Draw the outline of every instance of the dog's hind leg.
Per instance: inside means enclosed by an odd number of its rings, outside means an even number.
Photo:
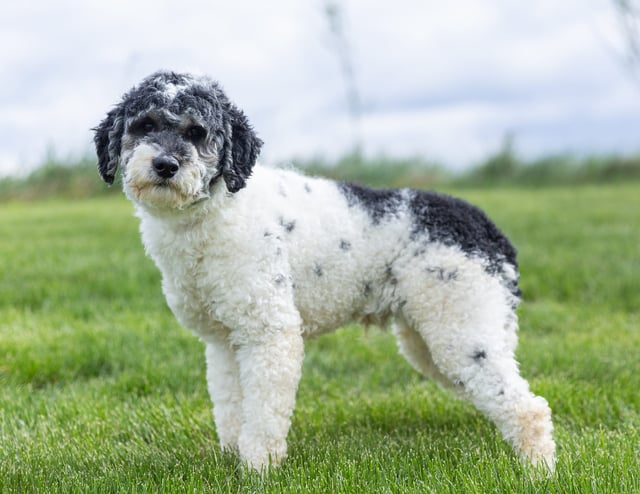
[[[439,370],[433,361],[430,351],[421,335],[414,329],[401,317],[397,317],[392,326],[392,331],[396,339],[398,347],[400,353],[414,369],[424,376],[436,380],[441,384],[448,387],[451,383]]]
[[[460,280],[448,280],[448,286],[428,291],[428,297],[420,295],[408,301],[403,310],[407,322],[422,337],[426,348],[414,347],[409,353],[405,348],[403,352],[420,371],[436,366],[435,378],[447,380],[456,391],[472,403],[497,426],[506,440],[511,443],[523,461],[553,470],[555,461],[555,444],[552,437],[551,412],[546,400],[533,394],[527,382],[520,375],[514,354],[515,346],[516,317],[499,283],[488,281],[489,275],[478,276],[486,282],[473,284],[459,276]],[[417,336],[407,330],[400,341],[401,348]],[[466,282],[456,288],[456,282]]]
[[[458,357],[457,362],[443,365],[444,371],[457,387],[462,395],[467,398],[497,426],[506,440],[510,442],[524,463],[543,466],[553,471],[555,460],[555,446],[552,436],[551,412],[546,400],[532,393],[527,382],[520,376],[517,363],[512,355],[495,346],[488,345],[481,348],[463,350],[465,354]],[[439,347],[436,352],[443,351]]]

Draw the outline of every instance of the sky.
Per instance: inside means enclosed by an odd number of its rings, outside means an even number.
[[[529,3],[512,0],[458,0],[454,3],[431,0],[332,0],[339,8],[361,110],[357,126],[350,117],[344,73],[325,9],[328,0],[179,0],[35,0],[1,3],[0,12],[0,175],[27,173],[52,153],[61,158],[79,157],[93,151],[91,130],[128,89],[150,73],[161,68],[209,75],[220,82],[231,99],[244,110],[265,143],[260,160],[269,164],[318,157],[333,159],[350,150],[358,140],[365,154],[405,158],[420,157],[459,170],[473,165],[499,149],[507,135],[513,135],[516,151],[528,159],[556,153],[631,153],[640,152],[640,83],[623,64],[624,45],[612,0],[537,0]]]

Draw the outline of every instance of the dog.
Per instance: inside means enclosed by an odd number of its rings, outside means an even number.
[[[386,327],[390,322],[401,354],[417,371],[438,381],[475,405],[495,425],[525,463],[552,471],[556,460],[550,408],[544,398],[534,395],[520,373],[514,356],[517,340],[518,273],[515,247],[479,208],[444,194],[410,189],[383,190],[307,176],[288,170],[264,167],[256,162],[262,145],[245,114],[228,99],[218,83],[207,77],[163,71],[152,74],[125,94],[93,131],[102,180],[112,185],[120,166],[124,193],[134,203],[145,249],[162,273],[162,287],[168,304],[178,321],[199,336],[206,346],[207,380],[220,447],[236,451],[247,465],[257,470],[278,465],[287,455],[287,437],[303,360],[303,340],[355,321]]]

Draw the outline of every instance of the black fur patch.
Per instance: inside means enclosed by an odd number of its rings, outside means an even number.
[[[437,241],[449,246],[458,245],[466,254],[479,255],[489,260],[489,269],[492,273],[500,270],[501,265],[505,260],[517,267],[516,250],[502,233],[480,209],[460,199],[430,191],[411,190],[408,201],[404,199],[401,189],[374,189],[351,183],[339,182],[338,187],[347,200],[350,207],[358,205],[368,213],[374,224],[378,224],[387,217],[396,215],[405,202],[412,216],[412,239],[417,240],[424,235],[430,241]],[[420,255],[420,250],[416,249],[416,255]]]
[[[520,298],[522,294],[521,290],[518,286],[518,284],[516,280],[509,280],[507,284],[507,287],[510,291],[515,297]]]
[[[319,277],[323,276],[324,273],[323,270],[322,266],[317,263],[314,264],[313,272]]]
[[[345,197],[350,207],[358,205],[366,211],[375,225],[379,224],[386,217],[395,215],[402,203],[402,196],[400,190],[388,189],[374,189],[351,183],[343,182],[339,182],[338,187],[340,191]]]
[[[488,260],[488,271],[493,274],[501,271],[502,264],[505,260],[517,268],[516,250],[502,233],[487,217],[480,209],[461,200],[439,193],[423,191],[413,191],[409,204],[409,209],[412,215],[412,239],[417,240],[423,237],[430,242],[439,242],[448,246],[456,246],[469,255],[480,256]]]
[[[340,192],[346,197],[349,207],[359,206],[367,212],[375,226],[384,220],[397,215],[405,207],[410,212],[412,225],[411,239],[419,244],[413,252],[416,257],[425,254],[425,246],[432,242],[438,242],[448,246],[457,246],[468,255],[480,257],[486,261],[486,269],[490,274],[503,273],[503,262],[508,262],[517,269],[516,250],[506,237],[480,209],[464,201],[447,195],[429,191],[412,190],[374,189],[351,183],[337,183]],[[507,287],[516,297],[520,297],[521,293],[516,281],[507,281]],[[458,274],[453,271],[442,274],[442,280],[455,280]]]

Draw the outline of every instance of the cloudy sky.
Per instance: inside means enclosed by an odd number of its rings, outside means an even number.
[[[341,8],[362,110],[358,133],[366,152],[406,157],[419,155],[457,168],[472,165],[497,149],[507,133],[513,133],[518,152],[529,157],[562,152],[640,152],[640,81],[632,78],[621,62],[623,47],[612,0],[537,0],[525,3],[512,0],[458,0],[450,3],[433,0],[335,0]],[[269,163],[313,156],[336,157],[352,146],[356,132],[349,118],[340,63],[322,0],[169,0],[34,0],[2,3],[0,7],[0,175],[30,170],[51,150],[61,157],[81,155],[92,150],[90,130],[125,91],[147,74],[160,68],[207,73],[220,81],[232,99],[245,110],[265,143],[262,160]]]

